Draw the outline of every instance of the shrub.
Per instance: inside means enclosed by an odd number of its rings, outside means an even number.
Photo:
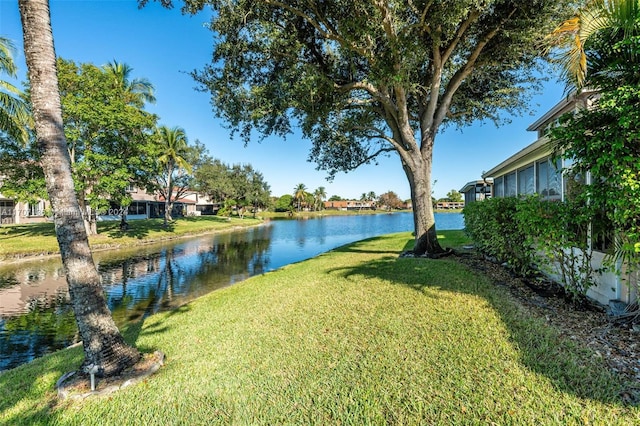
[[[524,276],[530,275],[533,271],[531,266],[534,254],[534,250],[527,242],[526,230],[519,226],[516,217],[519,200],[512,197],[494,198],[481,202],[469,203],[463,210],[466,232],[473,240],[479,250],[489,256],[494,257],[497,261],[505,263],[518,274]]]
[[[559,274],[565,290],[574,302],[578,302],[595,283],[596,274],[600,272],[592,267],[592,250],[589,243],[588,234],[589,228],[596,216],[592,205],[578,200],[573,200],[562,202],[540,200],[536,195],[518,201],[515,218],[526,237],[525,243],[536,250],[535,262],[540,270],[553,274]]]

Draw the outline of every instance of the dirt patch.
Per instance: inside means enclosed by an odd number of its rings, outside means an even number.
[[[506,288],[523,308],[534,315],[545,320],[559,330],[562,336],[573,340],[594,351],[595,355],[601,357],[611,371],[625,380],[634,383],[635,390],[640,390],[640,335],[630,323],[615,324],[602,306],[586,300],[576,305],[568,300],[561,286],[547,280],[525,279],[515,276],[502,266],[485,259],[475,254],[469,254],[455,257],[458,261],[486,275],[496,285]]]
[[[91,390],[90,374],[79,372],[71,372],[64,375],[59,379],[56,385],[59,399],[84,399],[91,396],[96,396],[107,395],[116,391],[137,383],[145,379],[157,371],[164,363],[164,354],[159,351],[155,351],[157,352],[144,354],[138,362],[118,375],[106,378],[95,378],[95,389]]]

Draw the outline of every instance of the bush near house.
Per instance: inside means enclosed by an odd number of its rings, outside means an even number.
[[[574,302],[581,300],[586,294],[588,289],[596,284],[596,276],[600,271],[593,268],[588,229],[598,218],[596,207],[580,198],[563,202],[545,201],[536,196],[521,198],[510,197],[502,198],[495,198],[478,203],[472,203],[464,208],[466,232],[474,241],[478,250],[500,262],[504,262],[516,273],[523,276],[529,276],[541,271],[558,277],[565,290]]]
[[[494,198],[481,202],[476,202],[466,205],[463,211],[465,222],[465,229],[467,233],[474,242],[478,250],[501,263],[505,263],[516,273],[523,276],[527,276],[533,273],[532,267],[534,255],[534,249],[527,242],[528,237],[526,233],[518,222],[517,218],[519,199],[511,197],[505,198]]]

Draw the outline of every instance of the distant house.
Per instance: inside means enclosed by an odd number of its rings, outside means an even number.
[[[133,200],[127,210],[127,219],[131,220],[153,218],[160,218],[164,217],[165,205],[165,198],[157,193],[149,193],[144,188],[131,187],[128,190]],[[179,198],[173,201],[172,217],[211,215],[215,215],[220,208],[220,204],[212,202],[208,196],[199,193],[195,191],[188,191]],[[98,217],[99,220],[115,220],[119,219],[119,206],[113,206],[112,210],[106,212]]]
[[[46,221],[45,210],[48,205],[48,203],[42,200],[35,203],[30,203],[20,202],[7,198],[0,194],[0,224],[4,225],[9,224],[21,224],[42,222]]]
[[[570,168],[571,162],[562,159],[553,160],[551,147],[547,136],[549,129],[556,125],[560,116],[566,113],[589,107],[597,97],[597,93],[590,91],[584,91],[578,95],[565,98],[526,129],[537,132],[538,139],[528,146],[503,161],[482,175],[485,180],[493,179],[493,197],[514,197],[538,194],[542,199],[550,201],[564,201],[570,185],[571,179],[562,172],[563,168]],[[628,303],[636,299],[635,283],[624,282],[619,276],[612,272],[605,272],[596,276],[597,285],[587,291],[587,296],[601,303],[606,304],[613,299]],[[607,251],[610,247],[612,239],[598,238],[590,234],[589,239],[593,256],[592,265],[595,270],[603,267]],[[585,181],[589,180],[591,176],[585,176]]]
[[[44,222],[50,220],[45,214],[49,207],[48,201],[42,200],[32,203],[20,202],[7,197],[0,193],[0,225]],[[156,193],[149,193],[145,189],[132,186],[127,189],[133,200],[126,210],[127,220],[133,220],[164,217],[165,203],[164,197]],[[176,217],[185,216],[215,215],[220,208],[220,204],[212,201],[207,196],[194,191],[190,191],[174,202],[172,216]],[[98,221],[120,220],[122,211],[119,205],[113,204],[108,209],[96,217]]]
[[[493,182],[491,178],[485,180],[480,180],[468,182],[464,187],[457,191],[464,195],[464,199],[465,205],[469,204],[476,201],[479,201],[491,198],[493,194]]]
[[[457,202],[444,201],[440,201],[436,203],[436,209],[460,209],[464,208],[465,204],[465,201]]]
[[[328,210],[340,210],[344,211],[363,210],[375,210],[377,207],[375,201],[344,200],[340,200],[336,201],[324,201],[324,208]]]
[[[0,225],[13,224],[22,224],[43,222],[47,220],[45,214],[46,210],[49,206],[49,203],[43,200],[32,203],[20,202],[7,197],[0,193]]]

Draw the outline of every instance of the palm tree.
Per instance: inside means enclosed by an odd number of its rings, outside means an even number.
[[[158,161],[162,169],[162,179],[165,202],[164,223],[165,228],[172,219],[171,212],[174,203],[173,194],[174,180],[178,174],[185,171],[191,174],[191,166],[186,160],[188,145],[188,141],[184,129],[177,127],[170,128],[166,126],[160,126],[157,131],[161,146],[161,152]]]
[[[37,140],[41,154],[41,162],[52,207],[56,233],[75,317],[83,343],[85,357],[82,369],[96,368],[98,375],[107,376],[116,374],[137,362],[141,356],[138,350],[126,344],[114,322],[106,302],[100,278],[93,260],[74,187],[66,139],[63,130],[62,112],[58,86],[56,63],[48,0],[18,0],[24,36],[24,48],[31,90],[30,96]]]
[[[610,62],[619,62],[620,55],[631,55],[632,60],[627,62],[634,70],[638,67],[634,57],[633,48],[625,48],[617,42],[640,34],[640,0],[592,0],[576,12],[575,16],[565,21],[552,32],[547,38],[550,49],[559,48],[560,52],[556,58],[563,68],[562,76],[569,85],[579,89],[585,86],[590,75],[597,71],[604,72],[611,71],[606,69],[609,64],[601,62],[603,52]],[[590,56],[588,50],[599,43],[598,54]]]
[[[307,194],[306,189],[307,189],[305,185],[302,183],[298,183],[294,189],[294,199],[296,199],[298,212],[300,212],[301,208],[301,203],[304,201]]]
[[[370,191],[367,195],[368,199],[368,201],[372,202],[372,204],[370,207],[373,209],[371,210],[375,210],[375,201],[377,198],[377,196],[374,191]]]
[[[25,145],[28,141],[28,136],[27,127],[30,122],[30,117],[27,105],[21,97],[22,92],[8,81],[0,80],[0,131],[4,132],[11,138]],[[13,59],[14,46],[11,41],[5,37],[0,37],[0,74],[5,74],[15,79],[17,70]]]
[[[323,203],[327,196],[325,187],[321,186],[314,191],[314,201],[316,205],[316,210],[321,210],[323,206]]]
[[[368,197],[367,193],[362,193],[360,199],[359,211],[361,211],[365,203],[368,199]]]
[[[141,106],[144,102],[155,103],[156,99],[154,95],[154,86],[145,78],[137,78],[130,81],[130,78],[133,68],[127,64],[118,62],[114,60],[102,67],[109,74],[113,76],[115,83],[124,89],[124,91],[130,95],[129,103]]]

